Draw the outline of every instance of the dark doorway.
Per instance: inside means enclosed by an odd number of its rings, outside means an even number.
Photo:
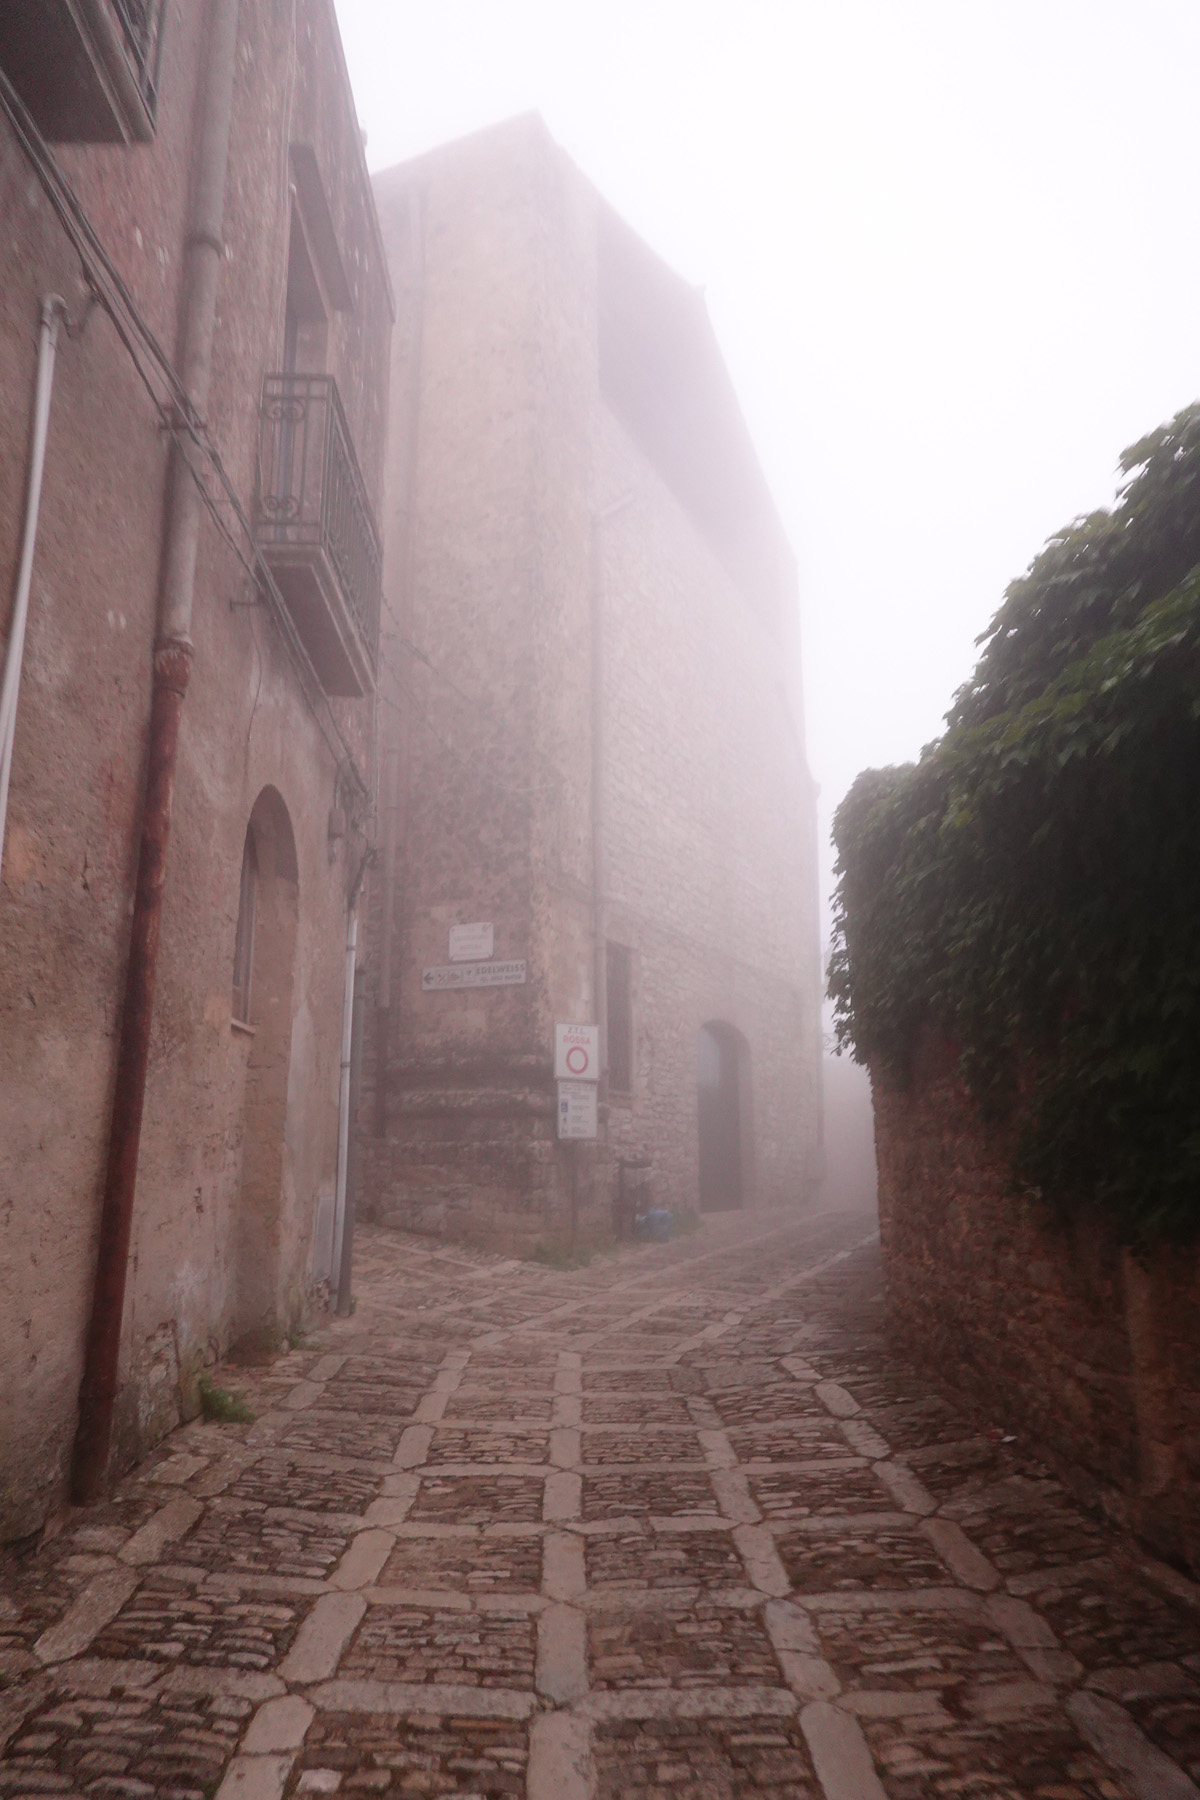
[[[253,1035],[246,1066],[240,1201],[235,1227],[232,1308],[235,1341],[273,1343],[277,1334],[286,1171],[285,1133],[293,1012],[293,969],[298,917],[298,882],[295,843],[286,805],[276,789],[268,787],[261,792],[250,815],[243,856],[234,968],[234,1010]]]
[[[701,1211],[712,1212],[740,1208],[743,1202],[742,1125],[740,1090],[741,1041],[731,1026],[712,1022],[700,1028],[697,1045],[697,1075],[699,1147],[699,1200]]]

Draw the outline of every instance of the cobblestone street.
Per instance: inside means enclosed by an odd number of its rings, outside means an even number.
[[[357,1312],[262,1369],[218,1369],[216,1380],[249,1400],[255,1423],[185,1426],[102,1507],[74,1515],[37,1554],[8,1565],[0,1601],[0,1793],[267,1800],[290,1794],[628,1800],[950,1800],[1183,1800],[1200,1792],[1200,1591],[1081,1510],[1014,1439],[958,1415],[884,1350],[876,1236],[867,1216],[725,1217],[673,1245],[638,1247],[566,1273],[370,1229],[361,1232]]]

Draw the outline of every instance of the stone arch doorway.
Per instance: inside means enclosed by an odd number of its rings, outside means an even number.
[[[742,1035],[729,1025],[715,1020],[700,1027],[697,1042],[697,1087],[699,1155],[699,1202],[702,1213],[738,1209],[744,1202],[747,1185],[744,1148],[748,1065],[748,1048]]]
[[[259,795],[250,814],[243,850],[233,976],[233,1012],[253,1033],[246,1070],[241,1183],[234,1232],[234,1263],[232,1289],[233,1337],[247,1346],[272,1344],[278,1331],[286,1115],[292,1028],[294,967],[298,914],[298,871],[294,836],[286,805],[277,790],[268,786]]]

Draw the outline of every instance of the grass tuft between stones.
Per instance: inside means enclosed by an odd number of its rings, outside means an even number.
[[[253,1412],[242,1398],[218,1386],[205,1373],[199,1376],[199,1393],[202,1415],[207,1422],[235,1423],[252,1423],[255,1416]]]

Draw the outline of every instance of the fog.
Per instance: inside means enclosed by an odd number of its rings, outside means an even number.
[[[448,0],[419,8],[382,0],[337,0],[350,70],[374,170],[511,114],[535,108],[581,168],[666,259],[703,290],[778,505],[799,558],[810,761],[821,790],[822,888],[829,895],[831,813],[859,768],[910,759],[934,734],[1003,590],[1057,525],[1112,498],[1119,450],[1200,393],[1194,87],[1200,60],[1200,9],[1176,0],[820,0]]]

